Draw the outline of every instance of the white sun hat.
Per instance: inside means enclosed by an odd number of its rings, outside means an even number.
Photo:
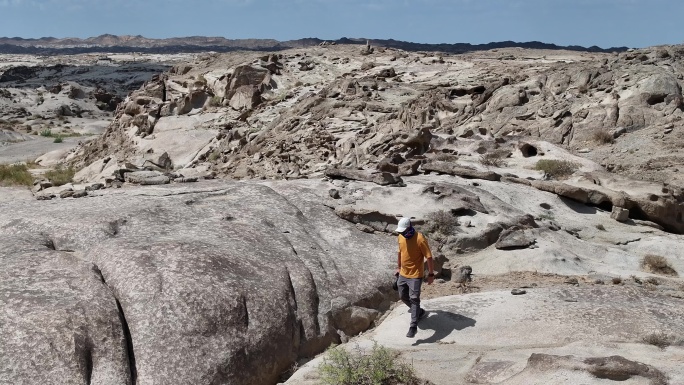
[[[409,218],[403,218],[399,221],[398,226],[395,231],[401,233],[411,227],[411,222]]]

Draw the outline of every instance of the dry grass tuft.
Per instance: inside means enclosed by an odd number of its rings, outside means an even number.
[[[453,233],[458,225],[457,219],[451,212],[444,210],[439,210],[429,214],[427,217],[427,221],[426,232],[432,234],[439,233],[445,235],[449,235]]]
[[[642,267],[645,270],[655,274],[670,276],[678,276],[678,273],[674,269],[669,263],[666,258],[658,255],[649,254],[644,257],[641,263]]]
[[[13,165],[0,165],[0,186],[32,186],[34,181],[32,176],[28,170],[27,164],[15,164]]]
[[[666,333],[662,332],[655,332],[645,336],[643,339],[643,342],[663,349],[669,346],[674,345],[678,342],[675,337]]]
[[[612,144],[614,141],[614,137],[612,133],[606,130],[598,130],[593,132],[593,140],[601,144]]]
[[[479,162],[483,165],[490,167],[503,167],[507,166],[507,162],[504,160],[508,155],[508,153],[504,151],[493,151],[480,155]]]
[[[213,96],[210,100],[209,102],[209,106],[212,107],[220,107],[222,104],[223,100],[221,97],[217,96]]]
[[[75,170],[70,167],[65,169],[60,166],[59,165],[56,169],[46,172],[44,176],[55,186],[60,186],[69,183],[71,183],[75,174]]]

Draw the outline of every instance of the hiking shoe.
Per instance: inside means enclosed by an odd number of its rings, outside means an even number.
[[[411,328],[410,326],[408,333],[407,331],[406,337],[411,338],[415,337],[417,331],[417,327],[416,326],[412,326]]]

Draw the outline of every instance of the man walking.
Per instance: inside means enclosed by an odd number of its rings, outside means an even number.
[[[434,279],[434,275],[432,255],[426,239],[423,234],[416,231],[409,218],[402,218],[399,222],[398,226],[395,231],[399,233],[398,240],[399,249],[398,256],[398,264],[397,269],[398,279],[397,283],[399,295],[402,301],[410,308],[411,318],[410,328],[406,336],[410,338],[415,337],[418,321],[425,315],[425,310],[420,308],[420,299],[421,287],[424,276],[424,259],[427,259],[428,269],[428,285],[432,284]]]

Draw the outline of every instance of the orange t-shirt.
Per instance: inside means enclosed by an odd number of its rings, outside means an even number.
[[[424,258],[430,259],[432,256],[428,243],[422,233],[416,232],[414,236],[408,239],[401,235],[398,236],[399,251],[401,255],[401,267],[400,274],[406,278],[423,278],[424,274]]]

